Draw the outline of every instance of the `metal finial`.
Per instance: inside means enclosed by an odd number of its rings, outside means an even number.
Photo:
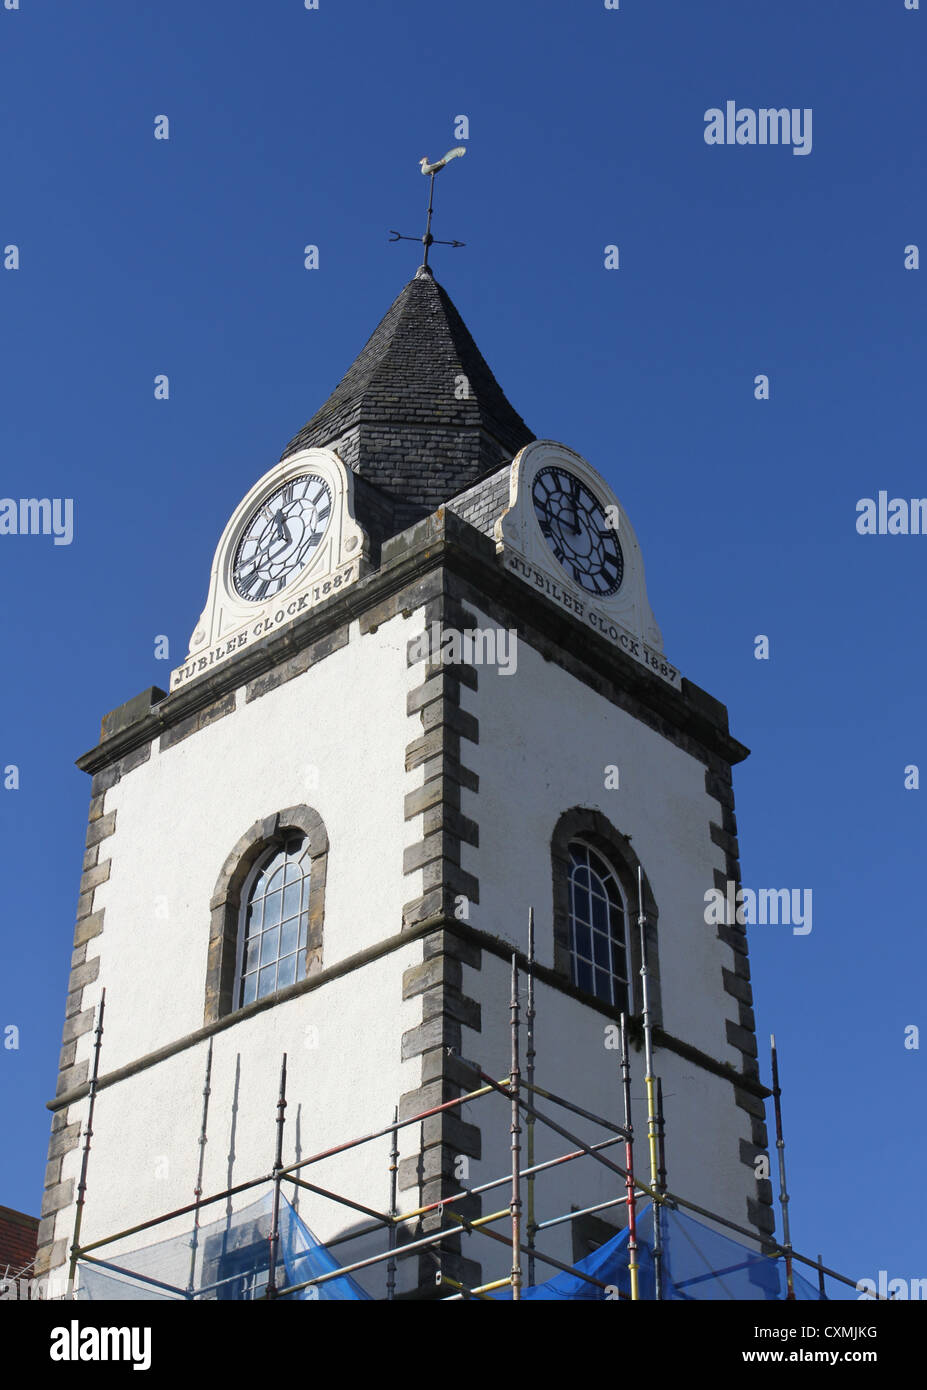
[[[437,173],[455,158],[462,156],[466,153],[466,146],[457,146],[450,150],[438,161],[430,163],[425,156],[419,161],[422,174],[430,177],[429,194],[425,233],[421,238],[406,236],[391,229],[390,234],[390,241],[407,240],[421,240],[425,248],[423,266],[428,269],[429,249],[434,244],[441,244],[460,248],[466,244],[458,240],[444,241],[435,239],[431,232],[433,209],[434,183]]]

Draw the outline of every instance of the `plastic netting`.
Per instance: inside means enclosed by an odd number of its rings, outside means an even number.
[[[677,1210],[663,1208],[659,1216],[663,1258],[663,1299],[668,1300],[705,1301],[714,1300],[785,1300],[787,1291],[784,1260],[753,1251]],[[605,1300],[631,1294],[628,1264],[628,1233],[625,1229],[574,1266],[598,1282],[593,1283],[577,1274],[560,1273],[545,1283],[521,1290],[521,1299],[550,1301]],[[655,1298],[653,1252],[654,1210],[651,1203],[637,1215],[639,1298],[649,1301]],[[796,1300],[821,1300],[825,1295],[795,1272],[793,1284]],[[510,1289],[495,1296],[503,1299],[512,1297]]]
[[[272,1202],[269,1194],[247,1207],[142,1249],[109,1256],[102,1247],[95,1253],[105,1264],[81,1262],[78,1297],[90,1300],[245,1300],[262,1298],[268,1282]],[[785,1300],[787,1290],[784,1260],[756,1252],[677,1210],[660,1208],[659,1217],[663,1256],[663,1297],[667,1300]],[[310,1288],[279,1296],[293,1300],[370,1300],[372,1296],[341,1269],[331,1252],[315,1237],[281,1193],[276,1287],[284,1288],[324,1275],[334,1276]],[[631,1294],[626,1229],[576,1264],[577,1273],[559,1273],[545,1283],[521,1290],[522,1300],[565,1301],[600,1301]],[[655,1297],[653,1251],[654,1209],[650,1204],[638,1214],[639,1298],[650,1301]],[[824,1297],[815,1286],[793,1270],[793,1286],[796,1300],[815,1301]],[[494,1294],[497,1299],[511,1298],[510,1289]]]
[[[106,1264],[79,1262],[79,1298],[90,1300],[251,1300],[263,1296],[269,1276],[272,1199],[269,1193],[255,1203],[206,1224],[191,1226],[186,1232],[135,1251],[110,1255],[104,1246],[94,1251],[94,1258]],[[316,1239],[281,1193],[276,1287],[282,1288],[340,1270],[340,1266],[326,1247]],[[338,1274],[322,1283],[283,1298],[295,1300],[367,1300],[371,1297],[348,1275]]]

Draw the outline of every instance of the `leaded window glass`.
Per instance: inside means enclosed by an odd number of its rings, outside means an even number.
[[[258,865],[244,906],[240,970],[239,1005],[243,1006],[304,978],[309,914],[310,860],[309,847],[304,836],[290,836],[282,846],[271,851]]]
[[[600,854],[585,843],[577,841],[569,844],[570,866],[569,888],[570,904],[570,945],[572,980],[578,987],[615,1006],[618,1010],[627,1011],[629,1003],[629,971],[626,908],[615,872]]]
[[[265,1299],[269,1277],[269,1258],[268,1245],[265,1240],[261,1245],[248,1247],[243,1252],[234,1252],[223,1257],[219,1262],[215,1298],[222,1301],[255,1301]],[[284,1276],[282,1282],[286,1283],[285,1272],[281,1271]]]

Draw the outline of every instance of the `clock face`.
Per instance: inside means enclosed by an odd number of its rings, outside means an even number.
[[[532,494],[535,512],[542,532],[555,557],[571,578],[590,594],[605,597],[616,593],[623,581],[624,557],[615,529],[610,526],[602,503],[581,480],[564,467],[548,466],[539,470],[534,479]]]
[[[303,475],[288,480],[262,502],[249,519],[238,543],[233,564],[233,582],[237,594],[248,601],[261,602],[277,593],[289,584],[314,556],[326,532],[332,511],[332,496],[326,481],[315,475]]]

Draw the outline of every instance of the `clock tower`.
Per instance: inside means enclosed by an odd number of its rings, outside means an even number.
[[[39,1269],[66,1275],[83,1157],[98,1003],[107,990],[80,1242],[90,1243],[271,1171],[281,1054],[289,1059],[284,1163],[332,1149],[299,1199],[300,1217],[345,1265],[380,1247],[358,1231],[364,1218],[318,1191],[335,1191],[364,1210],[390,1208],[410,1212],[503,1175],[511,1167],[508,1105],[500,1095],[441,1110],[474,1084],[471,1063],[503,1081],[510,1070],[509,997],[512,956],[525,972],[529,907],[535,915],[535,1043],[539,1080],[575,1105],[618,1119],[620,1086],[612,1039],[620,1013],[642,1015],[638,888],[641,884],[656,1070],[663,1082],[670,1188],[764,1238],[772,1232],[771,1189],[754,1164],[767,1145],[744,929],[705,924],[706,891],[740,880],[731,769],[748,751],[730,735],[725,707],[678,671],[648,602],[641,546],[606,473],[621,487],[618,460],[586,461],[564,444],[536,437],[509,403],[448,296],[424,266],[401,292],[331,396],[240,501],[217,545],[202,613],[167,692],[152,688],[104,716],[99,743],[78,762],[94,779],[40,1233]],[[398,1261],[397,1295],[433,1294],[436,1269],[470,1287],[505,1273],[504,1249],[464,1233]],[[537,1179],[536,1222],[624,1195],[615,1174],[585,1159]],[[623,1225],[624,1206],[543,1231],[537,1247],[569,1264]],[[394,1113],[422,1120],[376,1142],[343,1151],[345,1140],[390,1127]],[[443,1213],[410,1216],[399,1241],[427,1237]],[[114,1262],[160,1237],[157,1228],[114,1244]],[[374,1296],[384,1296],[382,1263],[357,1276]],[[564,1141],[538,1133],[538,1163],[562,1153]],[[643,1055],[631,1050],[633,1095],[643,1094]],[[470,1220],[482,1207],[477,1194],[458,1209]],[[203,1100],[208,1057],[208,1140]]]

